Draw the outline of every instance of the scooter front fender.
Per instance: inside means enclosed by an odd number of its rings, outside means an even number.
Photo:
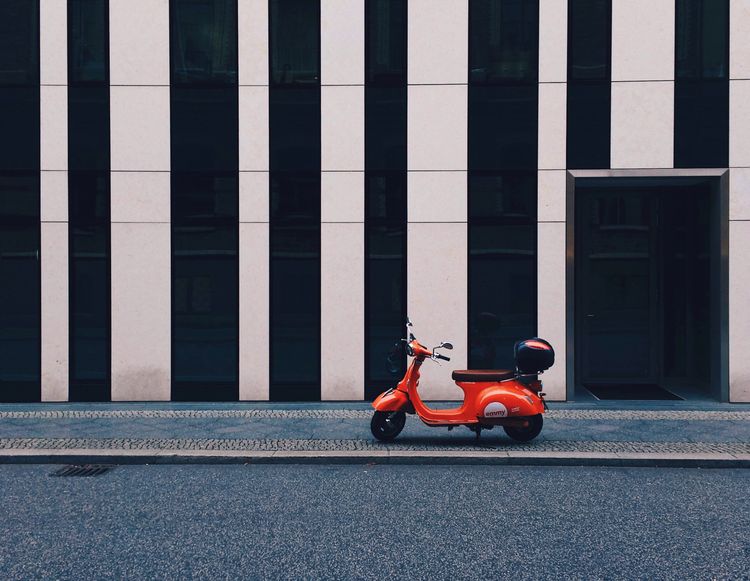
[[[413,407],[406,393],[397,389],[391,389],[381,394],[373,401],[372,405],[376,411],[404,411],[409,413],[413,413]]]

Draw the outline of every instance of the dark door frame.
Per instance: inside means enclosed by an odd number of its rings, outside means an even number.
[[[712,269],[711,280],[712,293],[714,297],[712,336],[719,339],[713,342],[711,357],[711,395],[722,402],[729,402],[729,373],[728,282],[729,193],[729,171],[723,168],[701,169],[645,169],[623,170],[568,170],[566,174],[566,399],[575,400],[576,372],[575,333],[575,202],[576,180],[590,178],[683,178],[696,177],[711,178],[712,184],[711,251],[718,259]]]

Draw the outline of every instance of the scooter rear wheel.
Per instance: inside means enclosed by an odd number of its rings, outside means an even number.
[[[522,428],[510,426],[504,426],[504,430],[509,437],[514,440],[520,442],[527,442],[532,440],[538,436],[542,429],[543,425],[543,417],[541,413],[536,415],[525,418],[529,422],[527,427]]]
[[[391,441],[398,436],[405,426],[406,416],[405,412],[401,411],[375,411],[371,421],[371,431],[374,437],[381,441]]]

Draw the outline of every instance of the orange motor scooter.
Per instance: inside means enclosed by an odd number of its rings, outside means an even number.
[[[438,349],[452,349],[451,343],[442,343],[431,350],[421,345],[411,331],[412,323],[407,319],[406,354],[413,358],[404,376],[397,386],[379,395],[372,404],[375,409],[371,422],[371,432],[379,441],[392,441],[404,428],[407,413],[417,415],[427,426],[452,428],[463,425],[475,432],[477,440],[483,429],[491,429],[495,426],[502,426],[508,436],[519,442],[528,442],[538,436],[542,429],[546,405],[539,375],[554,364],[554,350],[548,342],[538,338],[518,342],[515,347],[515,370],[475,370],[453,371],[452,377],[465,394],[461,407],[449,409],[432,409],[421,400],[417,390],[419,383],[421,365],[426,359],[450,361],[449,357],[436,353]]]

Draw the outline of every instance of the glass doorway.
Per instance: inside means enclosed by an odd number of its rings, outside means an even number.
[[[717,213],[712,181],[706,178],[594,178],[575,181],[575,383],[600,399],[678,399],[712,394],[712,371],[718,364],[712,339],[717,337],[715,274],[717,266],[712,218]]]

